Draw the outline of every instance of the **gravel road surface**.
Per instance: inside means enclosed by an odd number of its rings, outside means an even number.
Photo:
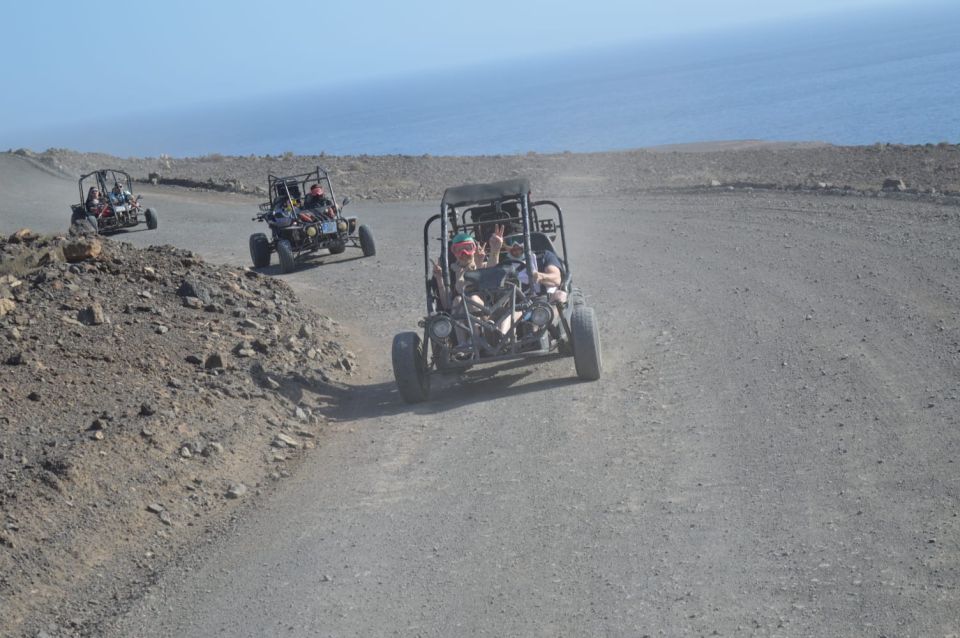
[[[575,279],[597,311],[604,351],[605,374],[599,382],[578,382],[571,358],[479,371],[443,383],[429,403],[411,407],[401,403],[393,384],[389,347],[394,333],[415,328],[423,310],[421,226],[437,203],[357,203],[347,208],[373,229],[379,252],[367,260],[355,249],[284,277],[305,301],[342,322],[362,365],[354,391],[300,472],[279,493],[163,579],[113,625],[109,636],[688,636],[948,636],[960,632],[960,211],[957,207],[875,198],[706,190],[623,199],[563,199]],[[159,211],[160,230],[126,233],[134,244],[167,243],[197,251],[211,260],[245,265],[256,200],[238,195],[146,188],[147,203]],[[4,168],[4,229],[26,225],[41,232],[64,231],[69,212],[59,191],[75,193],[75,184],[36,172],[14,177]],[[51,194],[28,207],[31,191]]]

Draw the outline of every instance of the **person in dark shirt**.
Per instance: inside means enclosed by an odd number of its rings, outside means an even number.
[[[532,278],[533,284],[533,293],[538,294],[544,293],[548,295],[551,302],[558,302],[563,303],[567,298],[566,293],[560,288],[563,278],[563,266],[558,256],[550,250],[544,250],[539,259],[536,254],[531,255],[534,271],[531,278],[524,268],[518,275],[522,284],[528,285]],[[505,245],[507,254],[513,259],[525,261],[523,235],[512,235],[505,239],[501,236],[505,227],[499,226],[495,230],[490,239],[491,256],[494,264],[499,261],[499,245]]]
[[[318,184],[313,184],[310,188],[309,192],[305,199],[303,208],[313,211],[328,219],[332,219],[336,217],[336,212],[334,204],[326,195],[323,188]]]
[[[100,211],[103,204],[105,203],[101,197],[101,193],[97,187],[93,186],[88,190],[88,194],[85,203],[88,214],[97,215]]]

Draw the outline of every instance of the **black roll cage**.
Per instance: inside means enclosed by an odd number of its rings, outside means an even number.
[[[84,182],[92,176],[96,176],[96,184],[102,195],[106,195],[110,192],[109,181],[108,177],[111,178],[114,186],[121,181],[117,178],[118,174],[123,176],[123,182],[129,190],[131,187],[132,179],[128,172],[118,169],[98,169],[85,174],[81,175],[78,181],[78,188],[80,196],[80,203],[84,206],[86,203],[87,194],[84,191]]]
[[[495,199],[459,203],[466,206],[458,219],[455,206],[441,202],[441,212],[430,217],[426,222],[423,229],[424,253],[424,264],[427,314],[432,314],[435,309],[435,297],[432,291],[433,276],[430,255],[430,227],[440,219],[440,235],[439,239],[441,246],[439,258],[444,284],[448,291],[451,287],[451,276],[449,259],[450,251],[450,238],[455,234],[461,232],[476,232],[479,227],[498,222],[496,218],[466,222],[466,214],[480,206],[492,206],[499,211],[503,203],[516,200],[520,205],[520,215],[527,271],[533,272],[531,232],[559,235],[562,254],[557,255],[564,267],[564,275],[560,287],[567,287],[572,277],[572,270],[568,257],[562,211],[559,205],[551,200],[540,200],[533,202],[528,201],[528,193],[517,193]],[[555,210],[557,219],[547,218],[541,220],[536,207],[550,207]]]
[[[282,177],[268,174],[268,191],[269,201],[259,205],[260,211],[266,213],[272,212],[278,201],[282,201],[284,198],[299,210],[302,206],[303,200],[308,193],[308,184],[313,183],[325,184],[325,194],[333,203],[336,210],[340,210],[330,179],[326,170],[318,166],[314,170],[306,173]],[[299,196],[294,196],[292,189],[295,185],[299,190]]]

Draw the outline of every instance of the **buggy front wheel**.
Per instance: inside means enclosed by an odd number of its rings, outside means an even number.
[[[158,218],[156,212],[149,208],[145,210],[144,215],[148,229],[153,230],[157,229],[158,225]]]
[[[249,243],[250,254],[254,267],[261,268],[269,266],[271,259],[271,252],[268,239],[264,233],[255,233],[250,236]]]
[[[372,232],[364,225],[360,225],[358,232],[360,246],[365,257],[374,256],[376,253],[376,248],[374,238]]]
[[[417,403],[425,401],[429,397],[430,379],[424,346],[419,335],[414,332],[403,332],[395,336],[393,341],[392,354],[393,369],[397,386],[401,396],[406,403]]]
[[[576,371],[579,378],[583,380],[596,380],[600,378],[602,369],[602,360],[600,340],[595,314],[593,309],[584,305],[579,305],[574,308],[571,318],[572,345]]]
[[[277,240],[276,249],[280,264],[281,272],[285,274],[293,271],[295,267],[294,257],[291,245],[289,241],[285,239]]]

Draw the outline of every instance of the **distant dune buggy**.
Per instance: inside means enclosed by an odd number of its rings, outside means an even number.
[[[561,209],[552,201],[529,202],[530,185],[526,178],[493,183],[467,185],[445,190],[440,213],[428,218],[423,230],[427,316],[419,323],[424,332],[402,332],[394,337],[392,352],[394,375],[401,397],[410,404],[428,399],[432,375],[463,370],[479,364],[552,355],[573,356],[577,375],[584,380],[600,379],[602,366],[600,341],[594,310],[586,305],[581,291],[573,287]],[[497,225],[504,230],[506,243],[513,244],[515,252],[522,247],[522,258],[503,257],[498,265],[465,272],[463,292],[453,299],[442,294],[433,274],[432,249],[446,289],[452,291],[451,238],[469,232],[482,241]],[[561,284],[553,289],[529,285],[538,264],[560,263]],[[549,208],[549,218],[538,214]],[[553,245],[559,236],[560,251]]]
[[[133,196],[129,189],[132,182],[130,175],[124,171],[117,169],[100,169],[79,177],[80,204],[71,205],[71,224],[86,220],[98,233],[105,234],[136,226],[144,221],[150,230],[158,228],[158,218],[156,212],[149,208],[144,209],[141,204],[141,195]]]
[[[375,255],[376,251],[373,234],[366,225],[358,225],[357,217],[343,217],[340,210],[350,202],[346,197],[338,205],[327,172],[318,167],[309,173],[284,177],[268,175],[268,190],[271,200],[260,205],[260,212],[253,220],[267,223],[270,229],[270,237],[263,233],[255,233],[250,236],[249,243],[251,257],[254,267],[261,268],[270,265],[272,252],[277,252],[281,272],[288,273],[295,269],[297,260],[304,255],[326,248],[332,254],[342,254],[348,246],[360,248],[365,256]],[[321,188],[312,193],[310,188],[317,184]]]

